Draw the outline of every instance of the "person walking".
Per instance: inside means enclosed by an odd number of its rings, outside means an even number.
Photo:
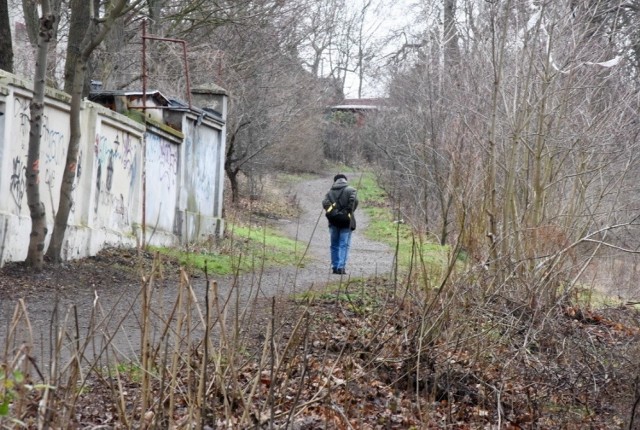
[[[322,206],[326,212],[329,223],[331,261],[332,273],[337,274],[346,274],[345,268],[348,258],[351,240],[352,231],[356,230],[356,221],[354,213],[358,205],[357,190],[348,185],[347,177],[343,174],[336,174],[333,179],[333,185],[326,195],[322,202]]]

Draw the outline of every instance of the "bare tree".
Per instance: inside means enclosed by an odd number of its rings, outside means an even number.
[[[375,48],[372,43],[372,38],[375,33],[375,24],[373,29],[367,29],[365,25],[369,11],[372,5],[372,0],[366,0],[362,5],[355,20],[356,28],[354,41],[357,51],[355,56],[356,62],[354,70],[358,78],[358,98],[362,98],[364,79],[368,64],[375,55]]]
[[[88,63],[88,57],[85,61],[81,58],[86,45],[94,50],[101,41],[94,44],[89,44],[91,37],[96,37],[93,33],[97,32],[98,18],[95,14],[99,9],[99,0],[90,0],[86,1],[78,0],[70,0],[71,13],[69,31],[67,50],[64,71],[64,91],[72,95],[76,71],[76,67],[79,61]],[[85,79],[83,90],[83,94],[87,94],[89,88],[87,75],[83,72],[83,79]],[[91,55],[90,51],[87,57]]]
[[[474,182],[481,180],[474,161],[477,157],[469,145],[474,139],[464,122],[472,120],[461,115],[465,96],[460,95],[467,91],[472,92],[477,86],[465,72],[464,64],[460,63],[461,48],[458,44],[458,31],[455,19],[456,1],[447,0],[440,11],[432,4],[433,10],[425,10],[422,14],[430,25],[425,33],[414,36],[417,42],[406,41],[393,56],[395,72],[393,81],[389,88],[389,109],[378,114],[375,122],[367,121],[369,130],[367,139],[377,147],[373,152],[388,160],[388,165],[396,174],[386,175],[384,181],[403,203],[401,216],[418,231],[426,230],[441,244],[449,243],[451,234],[457,229],[458,209],[468,197]],[[470,61],[470,56],[466,56],[465,61]],[[377,139],[375,133],[382,133]]]
[[[301,47],[303,52],[301,54],[303,63],[311,72],[315,76],[320,77],[325,76],[324,63],[327,58],[328,51],[335,43],[341,23],[341,17],[346,8],[344,0],[327,0],[329,1],[316,2],[310,8],[309,13],[301,17],[300,29]],[[329,76],[331,71],[326,71]]]
[[[48,84],[57,86],[57,81],[55,78],[55,73],[57,65],[58,54],[57,50],[59,38],[58,36],[63,7],[63,0],[49,0],[50,9],[52,14],[56,16],[56,19],[51,30],[49,30],[52,34],[48,46],[47,72]],[[27,35],[31,45],[36,49],[39,45],[40,19],[38,13],[38,2],[30,0],[22,0],[22,8],[25,25],[27,31]]]
[[[11,28],[9,19],[8,0],[0,0],[0,69],[10,72],[13,72],[13,53],[11,32]]]
[[[37,2],[29,0],[22,0],[22,6],[23,16],[28,38],[30,43],[34,47],[38,45],[39,37],[38,35],[39,31],[39,19],[37,7],[38,6]]]
[[[32,225],[26,263],[38,271],[43,268],[44,246],[47,232],[45,207],[40,198],[40,146],[44,114],[44,102],[46,78],[48,46],[54,35],[56,17],[51,11],[49,0],[42,0],[41,4],[42,10],[42,16],[40,20],[40,29],[38,33],[38,53],[36,63],[36,72],[34,78],[34,92],[30,107],[30,128],[28,154],[26,170],[27,196]]]
[[[115,0],[109,3],[105,9],[106,14],[101,17],[95,3],[76,0],[75,6],[88,6],[90,19],[86,21],[74,18],[72,10],[72,23],[69,43],[71,55],[66,56],[69,67],[65,67],[65,90],[71,93],[70,120],[70,136],[60,193],[60,200],[55,219],[51,240],[46,255],[54,262],[59,262],[62,258],[61,253],[69,216],[73,203],[72,194],[73,186],[76,176],[79,147],[81,135],[80,122],[80,109],[82,100],[88,91],[86,84],[87,70],[92,53],[105,38],[118,18],[131,11],[143,1]],[[77,9],[81,16],[85,16],[85,8]]]
[[[322,112],[317,109],[321,104],[321,93],[309,74],[298,64],[296,59],[281,55],[278,45],[269,41],[274,36],[254,31],[251,39],[240,38],[234,40],[243,44],[238,46],[238,51],[224,50],[229,54],[225,58],[225,68],[226,74],[222,85],[230,90],[231,98],[225,169],[231,185],[232,197],[235,202],[239,196],[238,174],[243,173],[250,176],[263,173],[278,160],[271,159],[273,152],[283,140],[285,130],[293,128],[298,121],[314,112],[317,117]]]
[[[320,80],[302,66],[300,51],[309,41],[308,32],[317,30],[321,23],[299,19],[310,10],[320,18],[326,10],[315,2],[286,1],[282,2],[259,1],[211,2],[194,2],[181,9],[167,8],[167,31],[184,38],[188,36],[193,53],[190,63],[193,79],[202,83],[215,82],[226,89],[230,95],[225,166],[225,172],[230,182],[232,199],[237,200],[241,193],[240,180],[247,177],[249,183],[276,166],[286,166],[282,159],[283,147],[291,149],[286,154],[288,159],[305,159],[302,145],[291,142],[294,136],[302,136],[300,124],[309,126],[307,138],[317,138],[318,132],[310,118],[319,123],[327,98],[324,91],[328,81]],[[160,87],[164,88],[181,81],[167,60],[157,66]],[[320,158],[321,151],[316,151],[314,155]],[[305,148],[313,147],[311,141]],[[320,165],[319,160],[310,164]],[[167,80],[166,84],[162,80],[163,75]]]
[[[418,227],[422,226],[437,237],[459,239],[467,251],[489,267],[494,276],[486,291],[515,286],[508,292],[532,305],[554,303],[561,293],[566,295],[589,263],[589,252],[603,246],[634,249],[635,209],[639,193],[631,178],[639,171],[637,151],[639,129],[632,118],[637,105],[633,75],[620,59],[619,43],[595,30],[591,20],[600,4],[582,5],[583,11],[564,3],[533,3],[517,1],[483,3],[446,1],[423,15],[435,18],[415,45],[418,53],[409,64],[399,64],[390,92],[393,109],[385,112],[378,131],[377,152],[394,172],[387,182],[405,203],[407,217]],[[448,16],[440,27],[439,18]],[[460,12],[452,14],[453,5]],[[626,236],[626,247],[620,242]]]
[[[277,65],[276,73],[268,91],[262,95],[263,101],[256,106],[251,100],[252,89],[245,94],[249,97],[238,100],[236,113],[242,114],[231,119],[230,124],[242,125],[236,121],[252,121],[244,127],[231,128],[233,134],[230,139],[235,139],[233,151],[229,151],[226,158],[227,176],[241,172],[251,179],[277,168],[292,172],[302,171],[306,167],[315,170],[322,165],[322,148],[318,127],[322,121],[324,107],[329,104],[329,99],[324,95],[326,81],[319,81],[304,70],[296,63],[285,61]],[[242,85],[251,84],[251,80],[247,80]],[[333,94],[331,90],[327,94]]]

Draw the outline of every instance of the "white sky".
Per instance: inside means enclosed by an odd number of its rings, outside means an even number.
[[[416,20],[415,12],[412,11],[412,7],[418,0],[374,0],[370,11],[367,15],[366,34],[372,34],[372,39],[376,41],[384,41],[393,34],[397,34],[402,30],[408,29]],[[371,79],[365,77],[365,81],[363,84],[363,98],[383,96],[385,92],[384,83],[376,82],[372,82]],[[353,73],[348,73],[345,85],[345,94],[347,98],[357,98],[358,86],[358,79],[357,75]],[[378,53],[378,61],[383,63],[384,57],[394,52],[404,41],[404,39],[386,47]],[[360,6],[364,0],[353,1],[352,5],[356,8]]]

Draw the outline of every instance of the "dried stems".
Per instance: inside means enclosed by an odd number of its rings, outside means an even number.
[[[3,361],[0,405],[10,396],[9,414],[0,416],[0,429],[20,425],[42,428],[62,428],[77,425],[87,398],[101,393],[113,425],[150,429],[223,427],[242,428],[289,428],[302,424],[330,428],[361,428],[370,423],[371,407],[384,403],[377,420],[403,419],[403,426],[454,425],[466,406],[475,412],[465,418],[474,424],[536,423],[550,411],[543,399],[553,393],[554,409],[580,404],[597,411],[600,395],[611,387],[623,388],[624,362],[634,348],[621,342],[602,345],[608,336],[615,336],[615,325],[598,335],[599,343],[589,338],[593,332],[567,334],[572,324],[560,326],[567,319],[559,306],[539,313],[526,304],[496,293],[486,298],[475,273],[458,271],[453,253],[444,268],[432,268],[416,256],[420,268],[414,268],[398,290],[394,281],[342,279],[336,291],[295,304],[270,298],[266,306],[237,314],[243,305],[233,291],[221,293],[217,282],[206,277],[205,288],[199,292],[183,268],[175,286],[162,287],[161,260],[156,256],[152,270],[144,277],[135,306],[139,306],[141,361],[123,361],[115,337],[126,328],[120,319],[112,328],[105,322],[114,319],[115,310],[103,311],[96,296],[89,321],[80,321],[74,307],[63,313],[53,333],[50,369],[42,376],[28,346],[33,335],[25,302],[20,301],[15,308],[4,349],[7,360]],[[629,390],[628,406],[635,409],[636,391]],[[249,330],[251,318],[266,322]],[[590,321],[583,312],[572,317],[577,321]],[[89,323],[85,333],[79,328]]]

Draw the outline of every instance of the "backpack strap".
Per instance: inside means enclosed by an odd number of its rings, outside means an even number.
[[[331,197],[331,193],[329,191],[328,197],[330,201],[338,207],[339,206],[338,210],[341,209],[342,209],[342,204],[341,206],[339,200],[344,191],[347,187],[346,186],[342,188],[342,189],[336,198],[334,202]]]

